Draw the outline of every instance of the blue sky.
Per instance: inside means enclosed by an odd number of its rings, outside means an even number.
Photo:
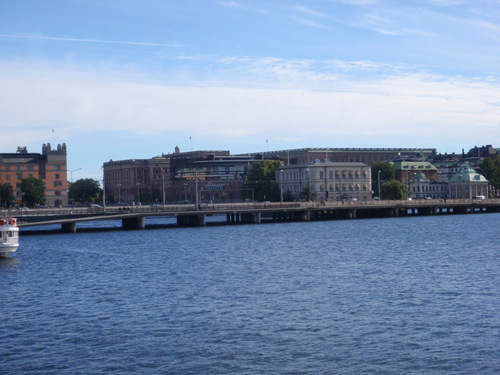
[[[500,145],[500,0],[179,0],[18,0],[0,2],[0,121],[2,132],[2,152],[14,152],[18,146],[27,146],[30,152],[41,152],[42,143],[67,143],[69,170],[77,169],[72,178],[100,178],[102,162],[134,158],[146,158],[174,152],[175,145],[182,150],[230,150],[232,154],[304,147],[434,147],[440,152],[460,152],[481,144]]]

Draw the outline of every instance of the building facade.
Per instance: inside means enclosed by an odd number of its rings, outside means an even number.
[[[310,200],[314,198],[319,201],[337,201],[349,199],[363,200],[367,200],[371,199],[372,190],[371,183],[371,168],[364,163],[354,162],[317,162],[305,164],[296,164],[284,165],[276,170],[276,179],[283,194],[290,192],[296,200],[305,199]],[[305,193],[310,196],[304,196]]]
[[[449,182],[449,194],[450,198],[461,199],[468,199],[480,196],[483,197],[488,197],[489,191],[488,192],[489,183],[487,179],[475,171],[471,168],[465,167],[462,171],[456,174]]]
[[[229,151],[203,151],[181,152],[177,147],[175,152],[150,159],[114,161],[110,161],[103,164],[106,199],[111,202],[123,202],[131,204],[141,202],[154,202],[159,203],[180,202],[193,203],[242,201],[244,189],[243,184],[244,178],[250,170],[253,162],[261,160],[250,156],[232,156]]]
[[[46,186],[45,194],[47,207],[58,207],[68,204],[67,157],[66,144],[57,144],[56,149],[52,149],[51,144],[44,144],[42,147],[42,153],[29,153],[26,147],[18,147],[17,153],[0,153],[0,184],[9,183],[13,188],[17,203],[22,204],[22,198],[21,183],[24,178],[32,177],[43,180]]]
[[[367,164],[395,159],[401,159],[418,158],[422,159],[430,157],[436,154],[436,149],[432,148],[303,148],[301,149],[296,149],[272,151],[268,151],[257,154],[247,154],[261,157],[265,159],[277,159],[282,161],[284,165],[293,164],[308,164],[316,161],[331,162],[359,162]]]
[[[443,199],[448,198],[448,183],[432,180],[424,175],[420,170],[408,181],[408,198],[415,199],[429,198],[432,199]]]
[[[111,160],[103,164],[104,180],[104,187],[106,200],[115,203],[124,202],[130,204],[134,204],[142,201],[155,202],[162,202],[167,199],[166,195],[169,191],[170,177],[170,159],[162,156],[149,159],[132,159],[117,161]]]

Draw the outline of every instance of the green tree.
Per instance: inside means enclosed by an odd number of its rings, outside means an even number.
[[[45,191],[46,187],[45,183],[42,179],[38,179],[33,177],[30,177],[22,179],[21,183],[22,199],[25,206],[29,207],[33,207],[38,204],[45,204],[46,200],[45,195]]]
[[[380,176],[380,186],[385,182],[391,181],[396,179],[396,171],[393,164],[386,162],[375,162],[371,164],[371,170],[372,188],[374,192],[374,197],[379,195],[378,189],[379,181],[379,176],[378,172],[381,171]]]
[[[244,189],[253,189],[255,200],[260,201],[265,200],[276,201],[280,201],[280,191],[278,183],[276,181],[276,169],[282,165],[280,161],[262,160],[262,161],[254,163],[250,172],[244,183]],[[245,198],[251,198],[251,194],[248,190],[244,190],[245,194]]]
[[[406,187],[405,185],[396,180],[391,180],[393,181],[384,182],[381,187],[382,199],[395,200],[402,200],[407,198]]]
[[[290,190],[287,190],[285,194],[283,196],[283,201],[286,202],[291,202],[295,201],[295,197],[294,196],[291,192]]]
[[[316,199],[316,192],[313,192],[309,183],[306,183],[301,194],[301,199],[306,200],[315,201]]]
[[[3,183],[5,184],[0,184],[0,207],[8,207],[12,206],[15,202],[15,197],[13,188],[11,184],[9,183]]]
[[[492,195],[497,196],[499,192],[500,188],[500,156],[496,155],[495,156],[483,159],[479,164],[477,172],[484,176],[489,182],[492,189]]]
[[[69,193],[69,199],[74,202],[90,202],[94,201],[102,196],[102,190],[97,180],[87,178],[85,179],[80,179],[70,184]]]

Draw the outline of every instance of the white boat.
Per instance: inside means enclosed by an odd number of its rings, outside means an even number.
[[[17,226],[17,222],[16,218],[10,217],[0,217],[0,257],[6,257],[16,251],[19,245],[19,229]]]

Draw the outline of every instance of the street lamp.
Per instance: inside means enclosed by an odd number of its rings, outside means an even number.
[[[119,196],[118,203],[122,202],[121,201],[121,183],[119,183],[117,184],[118,190],[118,194]]]
[[[165,171],[163,168],[162,175],[162,201],[164,207],[165,205]]]
[[[280,175],[280,189],[281,199],[281,203],[283,203],[283,174],[284,172],[282,168],[280,171],[281,172]]]
[[[139,182],[137,182],[137,199],[139,205],[140,203],[140,189],[141,183]]]
[[[306,169],[307,173],[307,200],[308,202],[311,201],[311,171],[310,173],[309,168]]]
[[[381,198],[381,170],[379,170],[378,173],[378,197],[380,201]]]
[[[103,170],[103,181],[102,179],[103,185],[102,185],[103,187],[103,207],[105,210],[106,206],[105,189],[106,188],[105,181],[104,166],[101,166],[101,167]]]
[[[73,180],[73,172],[76,171],[83,169],[81,168],[77,168],[79,169],[69,170],[71,177],[70,181],[72,184]]]

